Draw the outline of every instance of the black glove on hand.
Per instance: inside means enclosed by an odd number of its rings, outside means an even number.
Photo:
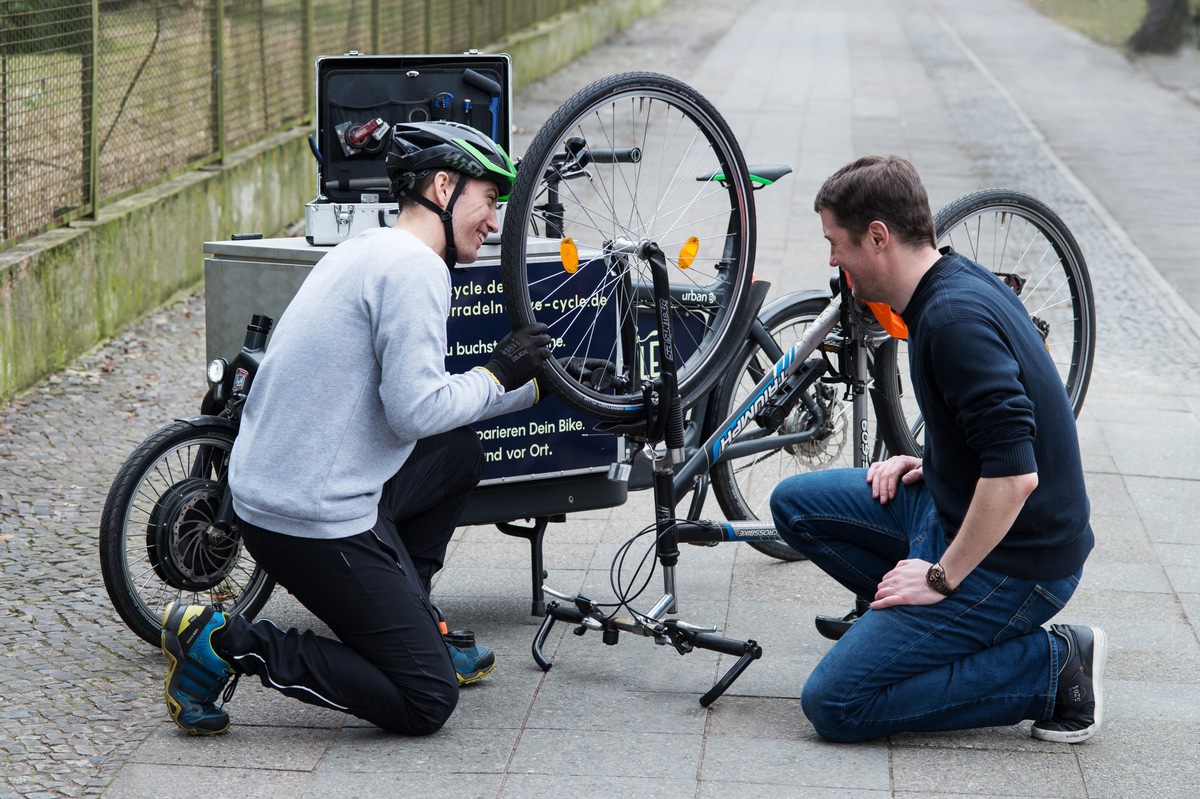
[[[533,379],[545,360],[550,357],[550,346],[552,339],[545,324],[535,323],[510,333],[498,342],[492,351],[489,361],[484,367],[507,392],[523,385]]]
[[[596,390],[602,391],[612,387],[616,370],[615,364],[607,360],[575,356],[559,359],[559,363],[566,372],[582,384]]]

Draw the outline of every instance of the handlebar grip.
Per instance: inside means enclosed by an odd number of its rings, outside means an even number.
[[[597,149],[588,148],[587,153],[592,163],[637,163],[641,162],[642,152],[640,148],[634,147],[632,148]]]
[[[741,656],[750,654],[754,660],[761,656],[761,648],[752,640],[735,640],[709,633],[695,632],[689,638],[694,647],[736,656]]]
[[[573,607],[563,606],[556,602],[552,602],[547,606],[545,617],[532,645],[532,654],[536,663],[543,671],[547,671],[552,667],[552,663],[544,654],[542,650],[549,633],[556,620],[562,620],[577,624],[583,622],[583,614],[577,609]]]
[[[761,650],[752,640],[745,643],[753,648],[745,652],[729,671],[705,694],[700,698],[699,702],[702,707],[707,707],[727,690],[732,684],[745,670],[753,660],[761,656]]]
[[[263,314],[256,314],[252,316],[251,322],[247,326],[247,330],[244,342],[244,349],[253,351],[263,349],[273,324],[273,319]]]
[[[543,672],[550,670],[553,664],[543,653],[542,648],[550,631],[554,624],[555,618],[551,610],[555,603],[551,603],[551,606],[547,608],[547,612],[532,645],[532,655],[536,663]]]

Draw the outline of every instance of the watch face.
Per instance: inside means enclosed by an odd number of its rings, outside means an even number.
[[[954,592],[946,585],[944,569],[939,564],[935,564],[927,571],[927,582],[932,589],[945,596],[949,596]]]

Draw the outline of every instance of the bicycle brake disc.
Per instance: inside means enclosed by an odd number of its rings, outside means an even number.
[[[821,431],[811,440],[785,447],[786,451],[806,463],[813,469],[819,469],[830,465],[839,459],[846,445],[848,426],[846,418],[848,407],[835,387],[818,381],[814,386],[815,399],[824,409],[826,420]],[[802,404],[797,406],[785,421],[781,429],[782,434],[796,432],[809,428],[813,423],[811,416]]]

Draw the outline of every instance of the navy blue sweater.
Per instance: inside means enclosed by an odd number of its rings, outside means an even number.
[[[921,281],[902,316],[909,327],[909,354],[912,384],[925,422],[924,478],[948,530],[955,532],[962,523],[978,480],[1037,472],[1039,482],[1009,532],[983,561],[983,566],[1021,579],[1058,579],[1080,570],[1094,543],[1074,417],[1061,378],[1028,314],[1014,291],[982,266],[948,250]]]

